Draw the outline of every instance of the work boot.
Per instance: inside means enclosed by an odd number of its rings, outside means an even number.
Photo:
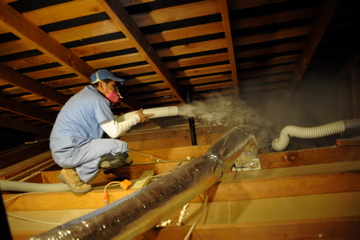
[[[129,158],[129,155],[125,152],[123,153],[117,153],[115,154],[115,158],[117,158],[122,161],[123,161],[124,164],[121,166],[127,166],[132,164],[133,162],[131,158]]]
[[[92,190],[92,186],[82,181],[78,175],[75,169],[69,169],[63,168],[58,176],[61,182],[65,183],[69,187],[72,192],[77,193],[84,193],[88,192]]]
[[[111,153],[102,156],[98,165],[99,168],[102,169],[107,169],[107,170],[111,169],[115,169],[125,165],[130,165],[132,162],[132,160],[129,161],[128,159],[129,155],[125,152],[123,153],[116,153],[115,155],[109,154]]]

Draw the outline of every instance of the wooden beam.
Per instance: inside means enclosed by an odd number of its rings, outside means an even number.
[[[324,194],[352,192],[360,192],[360,173],[358,167],[356,172],[349,171],[340,173],[315,174],[309,175],[303,172],[300,176],[277,177],[246,179],[231,181],[226,181],[213,185],[209,190],[193,199],[190,203],[202,203],[208,192],[208,202],[220,202],[237,201],[261,199],[268,199],[286,197],[306,196]],[[7,211],[23,211],[65,209],[75,209],[98,208],[103,206],[102,195],[103,197],[103,187],[100,187],[84,195],[79,195],[75,194],[70,191],[54,193],[36,193],[24,196],[7,203],[6,207]],[[127,196],[138,190],[131,188],[127,190],[123,190],[119,186],[115,189],[108,189],[109,198],[111,202]],[[15,194],[4,194],[4,200],[11,198]],[[318,172],[322,171],[319,166]]]
[[[328,25],[334,14],[340,1],[341,0],[323,0],[315,19],[306,41],[306,42],[295,70],[294,75],[290,89],[290,97],[294,94],[300,83],[307,69],[307,68],[311,61],[313,56],[326,30]]]
[[[222,21],[225,34],[225,37],[227,42],[227,46],[230,64],[231,66],[231,71],[234,90],[234,93],[237,98],[239,98],[239,84],[237,72],[237,67],[235,57],[233,42],[231,25],[230,24],[229,11],[228,7],[227,0],[221,0],[219,1],[220,7],[220,9],[222,17]]]
[[[67,96],[41,83],[36,81],[33,79],[16,71],[11,68],[0,63],[0,78],[12,85],[18,87],[48,100],[55,102],[59,104],[64,105],[68,99]]]
[[[144,58],[151,66],[154,70],[168,86],[172,90],[174,94],[181,103],[185,103],[185,101],[181,95],[180,88],[175,79],[170,72],[159,56],[145,37],[140,30],[137,24],[129,14],[120,1],[112,0],[98,0],[99,3],[114,22],[124,34],[130,41],[133,46],[142,54]]]
[[[0,103],[1,101],[0,109],[2,109],[17,113],[21,115],[27,116],[35,119],[53,124],[55,121],[56,117],[54,113],[44,111],[26,104],[24,104],[6,97],[0,95]]]
[[[358,156],[360,155],[360,150],[359,146],[350,146],[348,147],[331,147],[312,149],[292,151],[287,151],[276,153],[272,153],[260,154],[260,161],[262,169],[267,169],[283,167],[291,167],[302,166],[310,164],[319,164],[337,162],[354,161],[358,160]]]

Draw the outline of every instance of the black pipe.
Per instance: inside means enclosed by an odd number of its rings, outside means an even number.
[[[195,121],[194,117],[189,117],[189,121],[190,133],[192,145],[197,145],[197,139],[196,134]]]
[[[193,117],[189,117],[189,126],[191,139],[192,145],[197,145],[197,141],[195,125],[195,118]],[[191,100],[190,91],[187,91],[187,95],[186,100],[187,104],[190,104],[191,102]]]

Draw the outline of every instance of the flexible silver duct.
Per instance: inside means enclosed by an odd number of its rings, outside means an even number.
[[[103,239],[132,239],[147,231],[179,209],[214,184],[219,181],[224,173],[229,170],[248,144],[257,145],[255,138],[250,132],[238,127],[228,132],[211,146],[206,153],[192,160],[175,171],[152,183],[146,187],[130,195],[112,203],[91,213],[48,231],[31,238],[32,240],[49,239],[92,239],[96,240]]]

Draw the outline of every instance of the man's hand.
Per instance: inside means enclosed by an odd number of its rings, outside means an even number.
[[[138,114],[140,118],[140,123],[146,122],[148,121],[148,117],[154,116],[154,115],[153,113],[149,114],[143,114],[143,110],[142,108],[140,109],[136,112],[137,116]]]

